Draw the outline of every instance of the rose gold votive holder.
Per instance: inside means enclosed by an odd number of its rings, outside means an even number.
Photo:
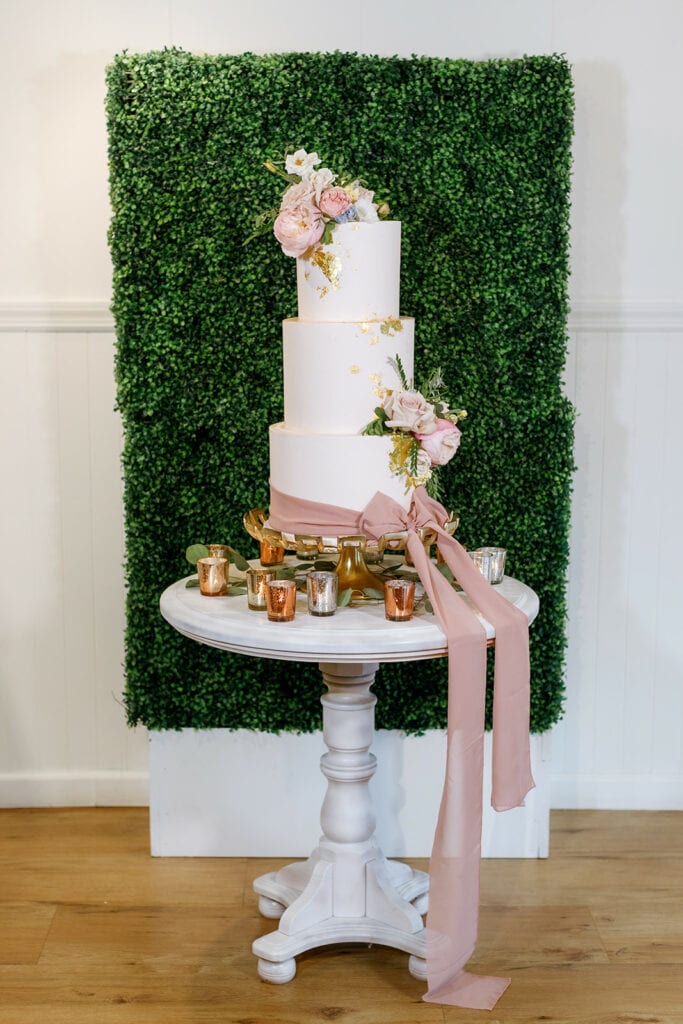
[[[218,544],[209,544],[207,547],[209,554],[209,556],[217,558],[224,558],[229,561],[230,559],[230,549],[228,545]]]
[[[276,573],[274,569],[249,568],[246,573],[247,585],[247,601],[249,609],[260,611],[265,611],[267,607],[266,588],[268,582],[276,579]]]
[[[285,551],[284,547],[264,541],[260,541],[260,560],[262,565],[269,566],[282,564],[284,560]]]
[[[408,621],[413,617],[415,586],[414,581],[402,580],[390,580],[385,583],[385,615],[387,620],[394,621]]]
[[[266,595],[268,620],[276,622],[287,622],[294,619],[296,606],[296,584],[294,580],[273,580],[266,583]]]
[[[197,569],[199,581],[200,593],[205,596],[224,596],[227,592],[227,584],[229,562],[226,558],[206,557],[197,560]]]

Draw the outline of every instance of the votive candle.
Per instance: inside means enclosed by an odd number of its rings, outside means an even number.
[[[336,612],[337,605],[338,583],[339,578],[336,572],[328,571],[314,571],[307,574],[307,597],[309,614],[316,616],[330,616]]]
[[[227,559],[214,557],[198,558],[197,565],[200,593],[205,596],[224,596],[227,592],[229,563]]]
[[[415,582],[407,580],[390,580],[385,583],[385,615],[387,620],[394,621],[407,621],[412,618],[414,607]]]
[[[484,547],[477,550],[481,553],[490,557],[489,583],[498,584],[502,583],[504,576],[506,556],[506,549],[495,547]]]
[[[262,565],[266,566],[279,565],[284,561],[285,550],[282,546],[263,540],[260,543],[260,560]]]
[[[266,583],[267,616],[270,621],[277,622],[287,622],[294,619],[296,606],[296,584],[294,580],[273,580]]]
[[[248,607],[253,610],[265,611],[267,607],[266,590],[266,586],[269,581],[275,580],[276,574],[275,569],[265,568],[251,568],[246,571],[247,587],[247,599]]]

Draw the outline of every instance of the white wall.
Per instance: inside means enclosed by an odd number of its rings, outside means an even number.
[[[683,30],[683,7],[678,0],[428,0],[421,3],[356,0],[330,20],[317,5],[189,0],[0,0],[0,112],[2,223],[0,251],[0,468],[4,496],[0,509],[4,562],[0,593],[0,803],[115,802],[146,799],[145,730],[127,731],[120,706],[123,614],[122,547],[118,420],[113,411],[113,338],[107,311],[110,294],[104,68],[115,53],[179,45],[188,50],[218,52],[339,49],[384,54],[478,57],[565,52],[575,68],[576,111],[571,290],[573,309],[567,388],[579,408],[572,548],[566,718],[555,731],[555,804],[565,806],[683,806],[683,652],[676,640],[678,511],[683,505],[675,397],[683,366],[683,202],[680,185],[683,133],[678,107],[683,78],[678,49]]]

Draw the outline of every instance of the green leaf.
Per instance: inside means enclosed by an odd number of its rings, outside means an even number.
[[[194,577],[188,580],[187,580],[185,585],[187,589],[194,588],[199,588],[199,581],[198,577]]]
[[[370,598],[378,600],[384,600],[384,591],[374,588],[364,588],[363,591],[364,595]]]
[[[248,561],[237,551],[233,547],[226,545],[231,553],[236,568],[241,571],[247,571],[250,567]]]
[[[201,544],[193,544],[186,549],[185,556],[187,561],[192,565],[196,565],[198,559],[208,557],[209,553],[207,547]]]
[[[454,583],[454,577],[453,573],[448,565],[444,562],[439,562],[436,564],[439,572],[447,579],[449,583]]]
[[[336,563],[332,561],[322,560],[316,560],[314,564],[314,569],[317,571],[335,571]]]
[[[353,593],[353,588],[348,588],[341,591],[338,595],[337,606],[341,608],[349,605],[351,601]]]

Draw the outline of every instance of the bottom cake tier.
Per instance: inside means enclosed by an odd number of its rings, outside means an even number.
[[[270,481],[272,486],[283,493],[307,500],[335,505],[361,511],[378,491],[388,495],[406,509],[410,506],[412,493],[406,493],[404,477],[392,474],[389,464],[392,441],[388,436],[310,434],[289,429],[281,423],[270,426]]]

